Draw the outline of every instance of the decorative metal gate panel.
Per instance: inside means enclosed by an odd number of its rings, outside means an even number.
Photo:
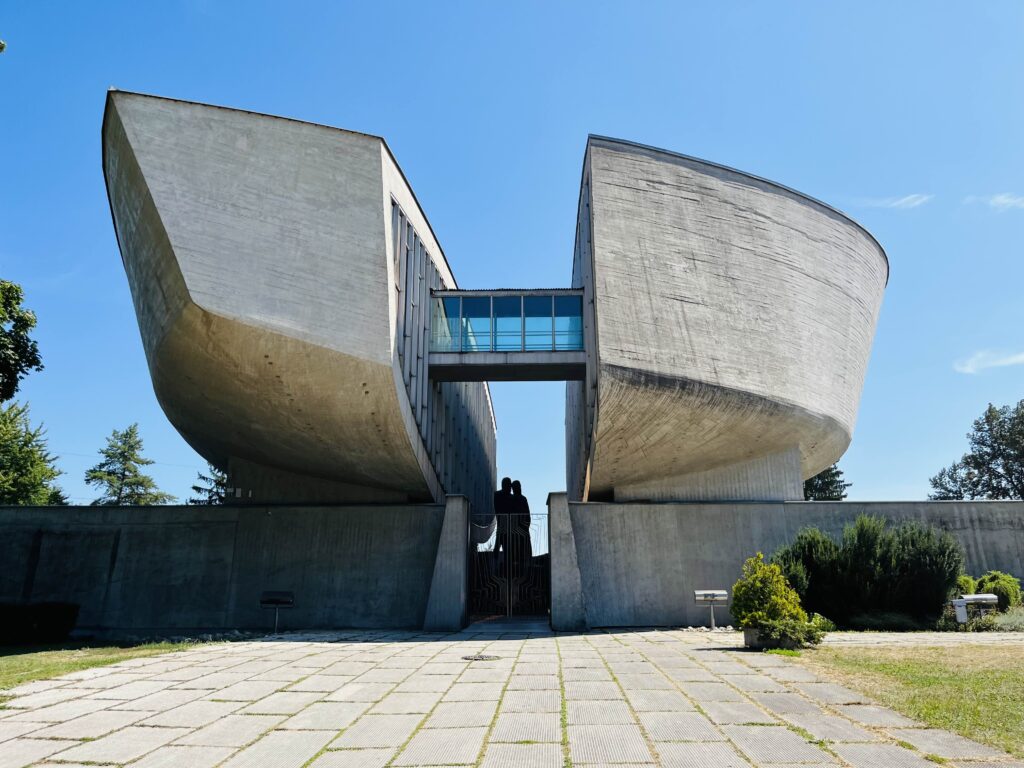
[[[547,615],[550,607],[550,559],[547,551],[547,515],[497,513],[495,531],[488,541],[479,545],[471,555],[469,607],[473,619],[493,616],[532,615]],[[541,550],[543,554],[535,554],[535,550]]]

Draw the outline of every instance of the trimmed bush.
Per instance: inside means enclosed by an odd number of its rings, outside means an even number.
[[[884,518],[861,516],[844,530],[841,543],[837,544],[820,530],[811,528],[800,531],[793,543],[775,553],[771,561],[780,566],[791,586],[797,590],[804,608],[827,617],[841,626],[880,629],[916,629],[932,623],[940,614],[963,569],[964,552],[950,534],[913,521],[891,527]]]
[[[976,580],[968,574],[962,574],[957,578],[956,591],[958,597],[967,594],[976,594]]]
[[[794,649],[819,644],[825,634],[824,630],[811,621],[801,621],[794,619],[764,620],[758,628],[760,641],[765,647],[774,648]]]
[[[976,586],[978,593],[988,593],[995,594],[999,600],[998,605],[1000,612],[1005,612],[1011,608],[1021,606],[1022,600],[1020,581],[1010,574],[998,571],[989,571],[978,579]]]
[[[759,552],[744,563],[741,577],[733,587],[730,611],[741,628],[756,628],[767,621],[792,620],[807,622],[807,615],[801,607],[798,595],[788,583],[778,565],[765,563],[763,554]]]

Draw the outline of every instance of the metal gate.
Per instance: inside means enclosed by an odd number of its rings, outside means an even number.
[[[498,513],[494,532],[488,541],[478,545],[471,556],[469,608],[473,620],[495,616],[532,615],[548,615],[550,605],[550,558],[548,552],[547,515],[534,514]]]

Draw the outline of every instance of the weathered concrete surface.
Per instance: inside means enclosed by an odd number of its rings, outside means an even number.
[[[459,496],[449,496],[446,500],[445,515],[439,538],[423,625],[426,631],[440,631],[458,629],[468,622],[469,549],[470,531],[470,508],[467,498]]]
[[[464,497],[452,497],[446,505],[310,506],[0,508],[0,601],[70,601],[81,605],[78,629],[116,634],[225,629],[259,629],[273,626],[273,613],[259,609],[260,593],[269,590],[292,591],[296,608],[281,612],[282,628],[345,627],[422,628],[430,604],[430,625],[437,629],[458,629],[464,623],[466,608],[465,565],[468,555],[468,505]]]
[[[708,609],[693,605],[693,589],[730,589],[740,575],[742,561],[759,551],[769,555],[792,540],[802,527],[814,526],[836,537],[861,514],[879,515],[894,521],[918,520],[951,532],[965,549],[967,571],[976,575],[993,568],[1024,575],[1024,502],[811,502],[712,504],[660,503],[566,503],[553,494],[549,503],[549,527],[553,583],[558,577],[561,589],[552,591],[552,624],[556,629],[611,626],[705,625]]]
[[[799,482],[835,462],[850,441],[888,267],[881,246],[856,223],[823,204],[771,182],[710,163],[622,141],[591,137],[584,160],[572,286],[584,288],[588,381],[567,386],[568,487],[574,500],[691,500],[697,491],[706,500],[770,500],[799,498]],[[791,462],[756,462],[793,451],[800,455],[795,477]],[[694,481],[694,474],[720,472]]]
[[[114,91],[109,94],[103,124],[104,170],[112,214],[156,394],[168,418],[198,452],[228,472],[242,502],[441,502],[446,493],[464,493],[482,510],[494,489],[494,421],[486,386],[476,382],[428,386],[425,376],[410,376],[407,340],[422,334],[399,322],[399,306],[427,307],[425,274],[454,288],[455,281],[424,216],[384,141],[377,137],[248,112]],[[410,238],[419,244],[414,254],[399,254],[392,212],[402,207]],[[398,273],[420,276],[402,282]]]

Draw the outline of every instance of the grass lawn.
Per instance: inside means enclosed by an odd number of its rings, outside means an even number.
[[[831,677],[914,719],[931,726],[949,730],[1024,758],[1024,646],[968,645],[954,647],[920,647],[856,648],[823,647],[802,653],[802,662],[824,677]]]
[[[192,644],[164,642],[120,647],[96,643],[70,643],[46,646],[20,646],[0,647],[0,703],[4,698],[4,690],[29,681],[53,678],[68,673],[88,668],[106,665],[134,658],[156,655],[191,647]]]

